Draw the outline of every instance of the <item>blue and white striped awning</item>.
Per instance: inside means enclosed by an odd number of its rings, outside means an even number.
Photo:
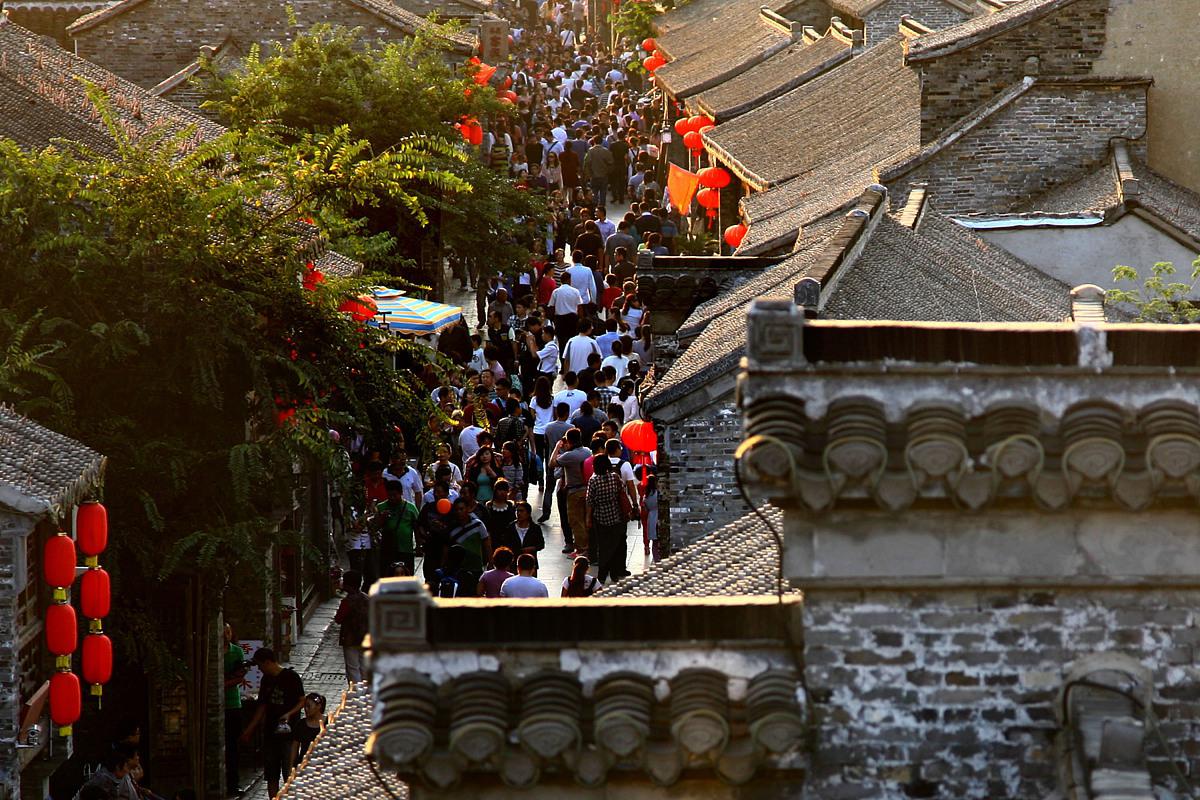
[[[377,310],[375,317],[367,322],[370,326],[385,328],[393,334],[426,335],[438,333],[462,319],[462,308],[406,296],[402,290],[378,287],[371,290]]]

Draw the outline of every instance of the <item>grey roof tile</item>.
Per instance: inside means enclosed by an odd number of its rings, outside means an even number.
[[[753,512],[714,531],[656,563],[642,574],[629,576],[602,589],[597,595],[604,597],[666,597],[772,595],[777,594],[780,550],[776,539],[757,514]],[[768,504],[760,509],[782,535],[783,514],[781,510]],[[784,579],[784,590],[793,593]]]
[[[367,682],[361,682],[347,690],[341,706],[332,714],[332,721],[318,737],[290,780],[282,787],[279,797],[283,800],[329,800],[333,798],[353,798],[357,800],[404,800],[410,796],[408,786],[384,770],[374,771],[365,756],[366,742],[372,731],[372,696]]]
[[[706,146],[750,184],[760,191],[782,182],[832,168],[857,175],[916,150],[920,144],[920,87],[917,72],[903,64],[904,39],[897,35],[786,94],[704,133]]]
[[[49,513],[57,518],[63,516],[68,508],[87,498],[99,486],[104,470],[105,458],[79,442],[39,425],[6,406],[0,405],[0,506],[31,514]]]
[[[1000,11],[971,18],[957,25],[918,37],[908,44],[907,58],[909,62],[939,57],[961,50],[1045,16],[1076,1],[1072,0],[1022,0]]]
[[[827,35],[809,45],[797,41],[736,76],[700,93],[693,99],[699,108],[712,119],[722,122],[746,112],[795,88],[851,56],[851,44],[838,36]]]
[[[654,79],[671,96],[681,100],[738,75],[791,44],[792,36],[775,25],[763,21],[755,7],[739,19],[728,19],[728,24],[721,24],[720,43],[678,56],[655,72]],[[704,29],[711,28],[710,35],[718,34],[717,26],[692,25],[687,28],[686,34],[696,34],[695,40],[705,40]]]

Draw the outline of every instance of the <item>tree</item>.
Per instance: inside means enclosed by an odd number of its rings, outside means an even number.
[[[1200,257],[1192,263],[1191,284],[1168,280],[1177,270],[1172,262],[1158,262],[1152,267],[1151,274],[1143,280],[1137,270],[1128,266],[1118,266],[1113,269],[1113,276],[1118,283],[1124,281],[1135,283],[1142,280],[1142,286],[1134,289],[1112,289],[1107,292],[1108,303],[1132,307],[1136,312],[1134,322],[1167,323],[1193,323],[1200,319],[1200,308],[1189,299],[1194,296],[1197,283],[1200,279]]]
[[[342,214],[360,225],[354,232],[363,239],[344,244],[345,227],[331,226],[334,244],[364,256],[369,264],[398,276],[408,276],[423,239],[441,242],[453,258],[481,260],[484,270],[504,270],[529,262],[528,222],[545,218],[545,205],[541,198],[486,169],[477,159],[466,157],[461,135],[451,126],[464,118],[497,119],[509,116],[512,108],[501,103],[492,87],[477,85],[467,70],[455,72],[445,40],[429,32],[386,44],[364,43],[362,31],[318,25],[286,44],[277,44],[265,58],[255,51],[239,70],[221,76],[209,65],[202,78],[209,99],[205,105],[235,130],[251,131],[265,120],[279,127],[285,147],[311,134],[326,134],[344,124],[353,137],[371,143],[359,156],[388,152],[413,137],[440,145],[426,154],[428,165],[453,175],[460,184],[449,187],[414,178],[408,187],[432,213],[427,227],[408,208],[387,202],[351,204]]]
[[[119,149],[112,159],[78,148],[25,154],[11,142],[0,140],[0,318],[6,345],[0,366],[0,398],[109,457],[105,499],[116,528],[105,563],[114,579],[113,634],[124,659],[157,676],[177,671],[180,630],[167,627],[159,605],[181,577],[215,595],[240,567],[267,577],[262,554],[287,539],[271,510],[290,498],[293,463],[330,464],[333,453],[326,431],[337,424],[383,433],[398,421],[424,420],[430,402],[410,373],[391,369],[391,352],[401,348],[337,310],[366,283],[329,278],[307,289],[299,279],[305,268],[296,216],[320,208],[320,197],[380,197],[405,207],[412,203],[403,186],[413,175],[404,146],[371,158],[341,130],[326,138],[308,137],[286,151],[293,171],[284,177],[263,168],[258,159],[266,149],[283,151],[281,143],[235,132],[179,155],[189,135],[126,138],[99,92],[91,94]]]

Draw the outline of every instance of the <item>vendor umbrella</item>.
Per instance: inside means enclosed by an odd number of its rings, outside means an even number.
[[[387,328],[391,333],[414,335],[425,335],[438,333],[462,319],[462,308],[405,296],[400,290],[378,288],[373,290],[373,298],[378,310],[374,318],[368,321],[369,326],[379,327],[386,322]]]

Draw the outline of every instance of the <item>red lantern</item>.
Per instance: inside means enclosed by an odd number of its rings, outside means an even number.
[[[504,96],[499,97],[499,102],[507,106],[511,106],[514,105],[514,101],[510,100],[507,96]]]
[[[338,310],[343,312],[350,313],[355,322],[364,322],[373,318],[377,312],[377,307],[372,299],[365,297],[348,299],[344,301],[339,305]]]
[[[47,540],[43,552],[43,570],[44,578],[47,584],[54,587],[68,587],[73,583],[75,575],[76,560],[76,553],[75,542],[64,533],[60,532]]]
[[[694,115],[690,117],[689,116],[687,129],[690,131],[699,132],[700,128],[708,121],[707,118],[701,115]]]
[[[714,210],[719,208],[721,200],[719,190],[711,188],[704,188],[697,192],[696,199],[699,205],[707,209]]]
[[[315,269],[310,269],[305,272],[302,283],[303,288],[308,291],[315,291],[318,285],[325,281],[325,276],[322,271]]]
[[[698,178],[701,186],[707,188],[719,189],[724,188],[730,184],[731,179],[729,173],[719,167],[707,167],[698,171]]]
[[[642,63],[647,72],[654,73],[655,71],[666,63],[663,59],[656,55],[652,55],[645,58]]]
[[[703,142],[700,134],[694,131],[689,131],[684,135],[683,140],[685,147],[694,153],[698,152],[703,149]]]
[[[680,117],[675,122],[673,127],[676,133],[680,136],[684,136],[688,132],[687,127],[689,121],[687,117]]]
[[[503,96],[515,104],[518,100],[518,96],[517,93],[511,90],[508,90],[503,93]]]
[[[651,54],[657,47],[656,40],[652,37],[648,37],[642,41],[641,45],[643,50]]]
[[[506,90],[510,89],[513,84],[512,76],[506,76],[501,87]]]
[[[740,246],[749,228],[744,224],[740,223],[727,227],[724,233],[724,241],[731,247],[735,249]]]
[[[633,453],[651,453],[657,450],[657,436],[652,422],[644,420],[632,420],[624,425],[621,430],[621,442]]]
[[[45,619],[45,635],[47,648],[51,654],[60,657],[69,657],[76,649],[78,645],[77,618],[74,608],[68,603],[54,603],[47,608]]]
[[[50,701],[50,716],[55,725],[59,726],[59,733],[62,737],[71,735],[71,727],[80,717],[82,705],[81,685],[78,676],[68,671],[61,671],[51,676],[49,689]]]
[[[93,558],[98,556],[106,550],[108,530],[106,507],[99,502],[89,501],[78,506],[75,519],[75,528],[76,540],[79,550],[88,558]]]
[[[104,569],[94,568],[85,572],[80,581],[80,606],[84,617],[97,620],[108,616],[111,606],[111,589],[110,576]]]
[[[91,633],[84,638],[82,646],[81,661],[81,669],[83,680],[91,685],[91,695],[100,696],[103,692],[103,685],[111,680],[113,668],[113,646],[110,638],[101,633]]]

